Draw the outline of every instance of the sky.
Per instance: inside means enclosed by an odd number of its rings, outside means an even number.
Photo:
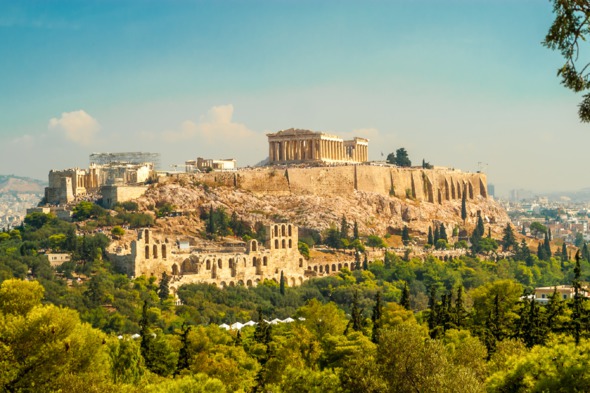
[[[346,138],[353,136],[369,137],[369,158],[376,161],[403,146],[415,165],[423,162],[470,171],[484,170],[500,195],[512,189],[528,189],[539,192],[576,190],[590,186],[585,164],[590,137],[590,126],[579,122],[576,109],[581,97],[561,86],[555,72],[563,62],[559,55],[540,45],[553,19],[551,2],[543,0],[470,0],[256,1],[55,0],[17,1],[0,0],[0,173],[46,179],[49,170],[88,166],[88,155],[94,152],[148,151],[161,153],[163,170],[196,158],[236,158],[239,166],[253,165],[269,156],[266,134],[293,127],[333,133]]]

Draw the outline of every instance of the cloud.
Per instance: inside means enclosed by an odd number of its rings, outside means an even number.
[[[188,120],[182,122],[179,128],[175,130],[168,130],[162,133],[162,138],[167,142],[175,142],[185,140],[197,139],[211,144],[215,142],[226,142],[229,140],[241,140],[249,138],[256,134],[241,123],[232,122],[234,107],[230,103],[229,105],[213,106],[205,115],[201,117],[198,123]]]
[[[67,112],[62,113],[60,118],[51,118],[47,127],[51,130],[56,130],[63,133],[65,138],[81,145],[89,145],[92,141],[95,134],[99,131],[101,127],[97,120],[95,119],[83,110],[78,110],[80,111]]]

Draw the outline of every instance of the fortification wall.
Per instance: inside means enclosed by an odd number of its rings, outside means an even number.
[[[143,195],[149,186],[102,186],[101,189],[101,194],[103,198],[103,203],[109,208],[113,206],[118,203],[129,201],[137,198]]]
[[[295,168],[287,169],[287,178],[291,193],[296,194],[335,195],[341,195],[353,192],[355,185],[354,166],[325,167]]]

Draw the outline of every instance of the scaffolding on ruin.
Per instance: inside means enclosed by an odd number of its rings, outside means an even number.
[[[152,163],[155,170],[160,169],[160,153],[140,152],[121,152],[119,153],[92,153],[89,158],[90,164],[103,165],[107,165],[115,163],[141,164],[146,163]]]

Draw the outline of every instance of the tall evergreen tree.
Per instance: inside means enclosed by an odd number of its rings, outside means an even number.
[[[403,287],[400,301],[400,305],[404,307],[407,310],[411,310],[410,297],[410,292],[408,287],[407,282],[405,282]]]
[[[364,254],[363,263],[363,270],[368,270],[368,258],[367,253]]]
[[[428,305],[429,309],[428,320],[428,326],[431,338],[438,338],[438,320],[439,316],[438,313],[439,305],[437,301],[436,294],[436,289],[433,284],[430,288],[429,298]]]
[[[545,260],[549,260],[550,257],[551,259],[552,253],[550,243],[549,235],[546,232],[543,245],[545,250],[545,252],[547,259]]]
[[[435,225],[434,234],[434,239],[433,237],[434,242],[435,246],[436,244],[440,238],[440,231],[438,225]]]
[[[360,270],[361,268],[360,252],[358,251],[356,251],[355,254],[355,265],[354,269],[356,270]]]
[[[586,242],[584,242],[583,245],[582,249],[582,253],[581,258],[587,260],[585,261],[590,261],[590,251],[588,246]]]
[[[372,342],[378,344],[380,340],[381,319],[382,313],[382,309],[381,294],[379,290],[375,296],[375,304],[373,308],[372,319],[373,324],[372,335]]]
[[[162,277],[159,284],[158,296],[162,302],[163,301],[167,299],[168,299],[170,293],[169,286],[170,280],[170,276],[168,276],[166,272],[162,272]]]
[[[503,251],[507,251],[508,250],[516,245],[516,241],[514,233],[512,227],[510,223],[507,223],[507,224],[504,230],[502,241],[502,247]]]
[[[407,226],[404,226],[403,230],[402,228],[402,236],[401,236],[403,244],[406,245],[410,242],[410,239],[409,230]]]
[[[341,221],[340,233],[340,237],[344,239],[348,239],[349,237],[348,231],[349,231],[348,227],[348,223],[345,216],[343,214]]]
[[[481,236],[479,237],[483,237],[485,230],[483,219],[480,211],[478,211],[477,216],[477,226],[476,226],[478,233]]]
[[[353,294],[353,299],[351,311],[351,320],[350,322],[354,331],[361,331],[362,329],[362,314],[363,310],[359,307],[358,296],[358,291],[355,291],[354,296]]]
[[[175,376],[179,374],[183,370],[189,368],[190,364],[191,355],[189,351],[189,347],[190,343],[189,344],[188,336],[190,332],[191,326],[183,323],[182,329],[181,342],[181,347],[179,351],[179,355],[176,369],[174,373]]]
[[[464,226],[466,221],[467,216],[466,201],[466,196],[465,189],[462,195],[461,208],[461,219],[463,220]]]
[[[552,238],[552,233],[550,228],[548,228],[548,240],[550,241],[554,240]]]
[[[530,300],[524,300],[523,303],[520,318],[521,323],[520,334],[519,334],[527,348],[531,348],[535,345],[542,344],[545,340],[546,335],[544,323],[541,321],[540,310],[538,305],[533,296]]]
[[[211,205],[210,207],[208,220],[206,230],[206,232],[212,235],[215,234],[216,231],[215,218],[213,206]]]
[[[574,280],[571,282],[574,289],[574,297],[571,306],[572,310],[570,323],[572,332],[577,346],[580,342],[584,316],[583,295],[582,293],[581,276],[580,254],[579,249],[575,256]]]
[[[446,229],[443,223],[441,223],[439,233],[439,238],[444,240],[448,242],[448,235],[447,237]]]
[[[555,286],[553,294],[549,297],[549,301],[545,309],[546,318],[545,319],[545,328],[555,333],[564,333],[564,327],[562,323],[562,318],[565,312],[564,303],[561,299],[556,287]]]
[[[284,296],[285,294],[285,280],[284,275],[282,270],[281,269],[280,280],[279,288],[280,290],[280,294]]]
[[[359,230],[357,221],[355,220],[353,228],[353,235],[354,239],[352,240],[356,240],[359,239]]]
[[[546,253],[546,249],[543,243],[541,241],[539,244],[538,242],[537,254],[537,258],[538,256],[539,260],[547,260],[548,258]]]
[[[432,228],[430,225],[428,231],[428,235],[427,244],[428,244],[432,246],[434,245],[434,241]]]
[[[565,241],[562,245],[561,256],[561,261],[564,262],[568,261],[568,256],[567,249]],[[563,265],[562,266],[563,268]]]
[[[521,233],[523,236],[526,236],[526,229],[524,223],[522,226]]]
[[[457,290],[457,296],[455,300],[454,312],[455,314],[455,324],[459,330],[460,329],[465,328],[467,324],[468,313],[465,307],[464,298],[463,300],[464,290],[463,286],[459,286]]]

